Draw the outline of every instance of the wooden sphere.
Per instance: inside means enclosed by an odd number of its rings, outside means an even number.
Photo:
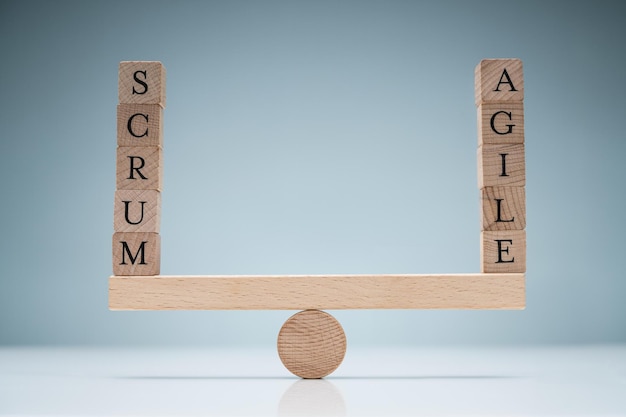
[[[284,323],[278,335],[278,352],[281,360],[285,367],[296,376],[307,379],[323,378],[336,370],[343,360],[347,346],[345,334],[339,322],[328,313],[318,310],[306,310],[295,314]]]

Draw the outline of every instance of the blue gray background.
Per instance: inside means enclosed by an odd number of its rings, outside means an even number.
[[[0,223],[0,344],[121,344],[272,345],[282,324],[293,312],[110,312],[107,308],[107,279],[111,272],[112,205],[115,181],[117,70],[121,60],[161,60],[167,68],[167,106],[165,110],[165,177],[162,224],[162,274],[262,274],[479,272],[479,203],[476,182],[476,115],[472,70],[482,58],[517,57],[525,62],[528,241],[527,307],[526,311],[333,311],[344,327],[351,345],[587,343],[626,342],[625,221],[626,152],[625,121],[626,8],[623,2],[491,1],[236,1],[232,2],[186,1],[4,1],[0,3]]]

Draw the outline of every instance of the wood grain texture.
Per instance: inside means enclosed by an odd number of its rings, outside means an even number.
[[[493,101],[523,101],[524,97],[524,89],[523,68],[522,61],[518,59],[484,59],[475,67],[475,99],[476,105],[486,102]]]
[[[114,232],[153,232],[158,233],[160,229],[161,195],[159,191],[153,190],[119,190],[115,192],[114,205]]]
[[[481,272],[486,273],[522,273],[526,272],[526,232],[522,230],[517,231],[487,231],[481,232]]]
[[[161,246],[160,235],[157,233],[135,233],[117,232],[113,234],[112,245],[113,273],[118,276],[123,276],[127,275],[136,276],[145,276],[156,275],[160,273],[160,264]]]
[[[166,71],[161,62],[153,61],[124,61],[119,63],[118,97],[120,103],[155,104],[165,107],[166,101]]]
[[[525,187],[484,187],[481,191],[481,205],[482,209],[481,226],[481,231],[514,230],[523,230],[526,226],[526,214],[525,191]]]
[[[343,360],[346,352],[347,343],[345,334],[339,322],[326,312],[315,310],[307,310],[295,314],[284,323],[278,335],[277,346],[280,359],[286,368],[295,375],[307,379],[317,379],[325,377],[337,369]]]
[[[117,153],[116,170],[117,190],[161,190],[163,178],[163,157],[161,148],[157,147],[117,147]]]
[[[118,146],[163,146],[163,137],[162,133],[163,127],[163,110],[159,105],[153,104],[119,104],[117,107],[117,142]]]
[[[515,144],[513,145],[484,145],[478,148],[478,185],[479,189],[491,186],[510,186],[521,187],[525,186],[525,149],[523,144]]]
[[[490,102],[479,105],[477,111],[478,139],[478,145],[481,146],[485,144],[491,145],[500,144],[520,144],[524,143],[524,115],[523,102]]]
[[[109,305],[112,310],[296,310],[315,309],[325,310],[336,309],[522,309],[525,305],[525,279],[523,274],[452,274],[412,275],[299,275],[277,276],[180,276],[128,277],[112,276],[109,280]]]

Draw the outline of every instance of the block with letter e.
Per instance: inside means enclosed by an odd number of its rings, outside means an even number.
[[[513,231],[485,231],[481,232],[481,272],[486,273],[521,273],[526,272],[526,233],[523,229]]]

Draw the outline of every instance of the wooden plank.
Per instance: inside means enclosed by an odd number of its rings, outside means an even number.
[[[118,93],[119,103],[156,104],[165,107],[166,100],[165,87],[166,73],[165,68],[160,61],[124,61],[119,63]]]
[[[526,270],[526,232],[522,230],[514,230],[512,231],[485,231],[481,232],[481,272],[486,273],[524,273]]]
[[[163,110],[158,104],[119,104],[117,107],[117,142],[118,146],[163,146]]]
[[[481,231],[514,230],[523,230],[526,225],[525,187],[484,187],[481,191],[481,206],[482,210],[481,227]]]
[[[114,232],[153,232],[158,233],[160,229],[161,197],[159,190],[118,190],[115,192],[114,205]]]
[[[490,102],[479,105],[477,111],[478,139],[478,146],[486,145],[507,144],[520,144],[524,143],[524,116],[523,101],[517,102]]]
[[[478,185],[479,189],[490,186],[512,186],[521,187],[525,186],[526,173],[525,172],[525,149],[523,144],[514,144],[512,145],[484,145],[478,148]]]
[[[112,276],[109,280],[109,307],[113,310],[236,310],[375,309],[523,309],[525,305],[525,274],[453,274],[413,275],[303,275],[269,276],[160,276],[149,277],[129,276]]]
[[[524,98],[524,89],[523,68],[522,61],[518,59],[484,59],[479,63],[475,69],[475,99],[476,105],[486,102],[493,101],[522,101]]]
[[[113,234],[112,245],[113,273],[119,276],[154,276],[160,274],[161,239],[159,233],[133,233],[117,232]]]

